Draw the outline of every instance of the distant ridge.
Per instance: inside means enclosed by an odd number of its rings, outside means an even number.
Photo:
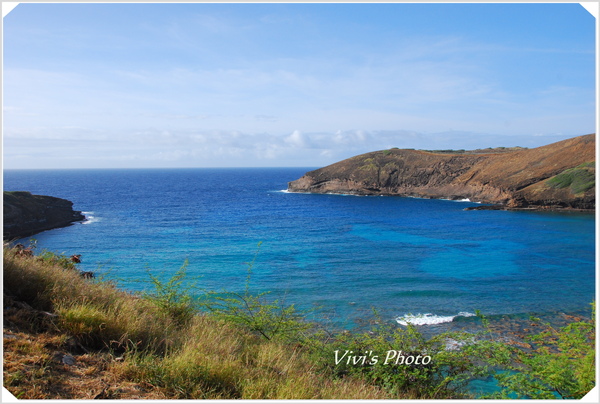
[[[472,201],[498,205],[507,208],[550,209],[572,209],[595,210],[595,134],[589,134],[531,149],[514,148],[510,149],[482,149],[474,151],[432,151],[405,149],[391,149],[362,154],[307,173],[299,179],[288,183],[288,192],[298,192],[367,195],[387,195],[453,199],[468,199]]]

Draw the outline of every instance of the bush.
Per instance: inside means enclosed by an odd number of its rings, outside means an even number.
[[[244,291],[240,293],[224,291],[220,293],[212,291],[205,294],[202,306],[218,318],[240,325],[253,332],[257,333],[268,340],[275,338],[283,338],[288,340],[298,338],[302,331],[308,330],[312,326],[303,320],[307,312],[298,312],[293,305],[286,306],[284,301],[267,299],[270,292],[252,293],[250,287],[252,271],[262,243],[259,243],[253,259],[248,265]]]
[[[165,282],[155,275],[149,270],[147,272],[152,284],[155,289],[151,292],[145,292],[142,296],[146,299],[154,304],[166,314],[175,320],[176,324],[183,325],[190,321],[196,313],[198,308],[196,303],[189,292],[196,287],[195,283],[190,283],[189,279],[186,279],[188,261],[186,260],[183,265],[169,280]],[[184,279],[187,285],[183,286]]]
[[[479,363],[483,356],[484,346],[480,346],[472,334],[452,332],[442,333],[427,340],[412,324],[402,328],[395,324],[383,323],[378,320],[371,329],[362,333],[342,333],[320,347],[321,351],[319,361],[324,366],[329,366],[338,377],[349,375],[359,375],[374,384],[383,388],[392,395],[407,394],[412,398],[429,399],[458,398],[469,397],[466,389],[468,382],[474,378],[491,374],[490,368]],[[461,349],[449,348],[450,342]]]
[[[523,350],[505,344],[498,347],[505,352],[504,359],[496,363],[507,371],[495,375],[502,391],[485,398],[566,399],[580,399],[594,387],[595,383],[595,304],[592,304],[592,317],[590,321],[581,321],[572,323],[557,330],[548,324],[544,325],[545,330],[528,338],[533,346],[531,350]],[[540,320],[532,318],[533,322]]]
[[[41,254],[37,256],[38,260],[45,262],[49,264],[54,264],[59,266],[65,269],[73,270],[77,270],[75,263],[72,259],[64,254],[58,254],[45,250],[43,250]]]

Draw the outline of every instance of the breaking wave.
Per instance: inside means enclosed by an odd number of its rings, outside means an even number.
[[[82,222],[80,223],[85,224],[89,224],[94,223],[99,221],[100,219],[95,216],[94,217],[94,212],[83,212],[81,213],[85,216],[85,220]]]
[[[396,320],[399,324],[404,325],[412,324],[413,325],[429,325],[445,323],[451,322],[457,317],[471,317],[476,315],[474,313],[464,312],[460,312],[454,316],[447,316],[435,315],[431,313],[419,314],[414,315],[412,314],[406,314],[402,316],[396,318]]]

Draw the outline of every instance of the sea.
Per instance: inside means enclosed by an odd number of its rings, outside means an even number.
[[[68,227],[46,231],[20,241],[24,244],[34,239],[37,251],[47,250],[68,255],[81,254],[80,268],[134,293],[152,289],[149,273],[166,281],[184,266],[186,270],[185,286],[197,297],[209,291],[268,292],[265,297],[307,312],[307,318],[338,330],[359,327],[376,317],[400,326],[410,322],[424,329],[469,321],[478,311],[491,318],[505,316],[554,315],[561,313],[589,314],[595,295],[595,217],[590,213],[480,210],[466,211],[474,202],[400,197],[289,193],[286,185],[313,168],[235,168],[52,170],[4,170],[4,191],[22,190],[69,199],[87,220]]]

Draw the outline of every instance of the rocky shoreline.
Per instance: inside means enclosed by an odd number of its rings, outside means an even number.
[[[499,205],[484,205],[482,206],[478,206],[468,207],[462,210],[468,211],[477,210],[493,210],[516,211],[543,212],[571,212],[588,213],[593,214],[595,211],[595,209],[587,209],[575,208],[559,206],[539,206],[517,207],[510,207]]]
[[[3,240],[12,240],[30,236],[44,231],[68,226],[76,222],[82,221],[86,219],[82,212],[73,209],[73,202],[60,198],[42,195],[34,195],[29,192],[23,191],[18,191],[10,192],[4,191],[3,196]]]

